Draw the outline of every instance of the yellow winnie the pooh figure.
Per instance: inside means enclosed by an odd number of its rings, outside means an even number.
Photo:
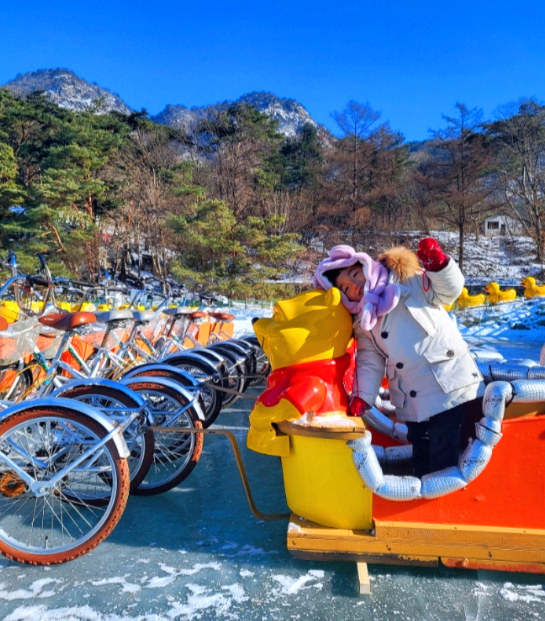
[[[346,351],[352,336],[352,318],[348,310],[343,306],[339,290],[332,287],[329,291],[313,290],[275,304],[272,319],[260,319],[253,325],[256,335],[271,363],[273,371],[267,381],[267,386],[250,414],[250,428],[246,444],[250,449],[270,455],[285,456],[289,455],[289,438],[276,433],[273,423],[298,419],[309,412],[313,416],[346,415],[348,399],[343,383],[344,376],[350,364],[350,356]]]

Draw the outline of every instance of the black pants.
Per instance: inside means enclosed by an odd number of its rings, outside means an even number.
[[[461,429],[465,415],[475,419],[482,410],[482,397],[455,407],[433,416],[429,419],[418,423],[412,422],[407,422],[408,432],[408,440],[413,444],[413,475],[419,477],[458,464],[461,442]]]

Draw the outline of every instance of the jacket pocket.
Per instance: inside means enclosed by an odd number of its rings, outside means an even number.
[[[393,364],[389,362],[387,367],[387,371],[388,385],[390,396],[390,401],[394,407],[399,408],[403,408],[405,404],[406,400],[406,396],[404,392],[400,389],[399,382],[399,377]]]
[[[424,355],[433,374],[444,392],[449,393],[464,388],[482,381],[482,376],[471,353],[465,348],[461,351],[457,351],[445,348],[441,351],[438,350],[425,352]]]

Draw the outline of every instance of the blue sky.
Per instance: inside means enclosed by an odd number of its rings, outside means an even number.
[[[337,130],[331,114],[342,110],[350,100],[366,102],[408,140],[427,139],[429,130],[445,127],[442,114],[453,115],[456,102],[482,109],[486,118],[492,118],[496,107],[529,96],[545,101],[545,5],[544,0],[519,2],[416,0],[259,1],[233,0],[229,2],[158,0],[150,2],[39,0],[3,2],[0,11],[0,85],[20,74],[43,68],[67,67],[81,77],[116,92],[134,109],[144,108],[155,115],[168,104],[181,104],[191,107],[235,99],[250,91],[267,91],[299,101],[317,121],[333,131]]]

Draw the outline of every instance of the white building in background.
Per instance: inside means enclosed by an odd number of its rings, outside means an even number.
[[[489,236],[516,236],[522,234],[522,225],[517,219],[504,215],[495,215],[497,216],[492,216],[486,219],[483,224],[483,234]]]

